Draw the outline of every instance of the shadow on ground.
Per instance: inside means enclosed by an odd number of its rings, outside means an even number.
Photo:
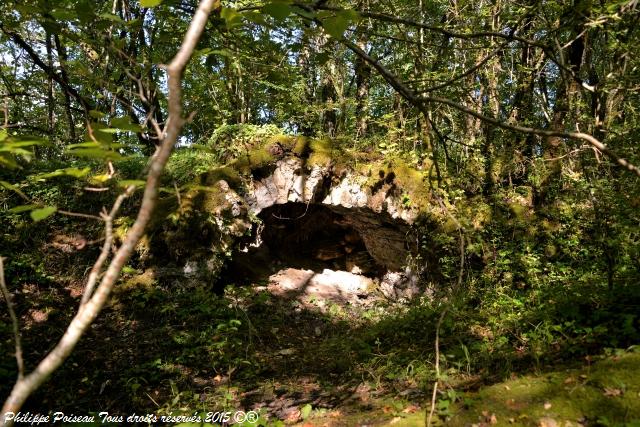
[[[434,378],[432,363],[434,327],[438,314],[434,303],[391,304],[381,299],[368,305],[353,305],[348,299],[319,304],[313,301],[300,302],[298,293],[274,295],[265,288],[229,286],[223,295],[217,295],[209,284],[184,282],[181,277],[149,270],[124,277],[108,306],[61,369],[29,401],[24,409],[34,412],[60,411],[79,413],[106,411],[123,414],[262,409],[263,415],[290,422],[300,421],[306,406],[330,425],[381,424],[402,415],[408,407],[413,412],[425,407]],[[509,373],[554,370],[552,365],[576,345],[576,341],[552,341],[541,354],[521,350],[520,343],[486,333],[476,327],[484,321],[476,310],[457,308],[443,323],[441,348],[446,349],[441,368],[450,375],[448,386],[457,392],[472,391],[507,374],[498,368],[508,362]],[[27,364],[29,368],[56,342],[78,302],[78,288],[49,285],[22,285],[16,301],[22,321]],[[3,312],[0,392],[4,397],[9,391],[14,372],[8,320]],[[572,297],[568,292],[565,300],[557,300],[557,308],[569,305]],[[543,315],[550,318],[561,315],[551,309]],[[450,399],[445,388],[437,401]],[[551,396],[551,392],[541,388],[540,396]],[[532,310],[530,321],[542,315]]]

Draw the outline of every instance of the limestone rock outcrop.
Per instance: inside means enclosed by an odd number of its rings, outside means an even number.
[[[236,243],[242,241],[247,247],[247,239],[255,247],[263,242],[262,235],[273,237],[291,231],[290,226],[269,222],[275,208],[294,206],[298,216],[321,208],[331,210],[331,215],[308,216],[307,221],[298,222],[301,228],[337,227],[357,234],[361,245],[378,267],[372,269],[353,261],[353,255],[346,262],[350,268],[363,272],[367,270],[402,271],[415,244],[409,242],[411,227],[429,202],[422,172],[412,169],[400,160],[390,160],[378,156],[376,161],[353,164],[334,154],[325,141],[310,141],[298,138],[279,140],[277,153],[267,144],[224,166],[215,168],[201,175],[191,190],[179,202],[177,211],[157,221],[158,226],[153,235],[166,243],[166,251],[178,266],[196,278],[201,267],[209,277],[214,276],[232,253]],[[265,234],[264,228],[271,226],[283,228]],[[261,225],[257,225],[256,219],[261,219]]]
[[[315,165],[307,169],[302,158],[289,157],[277,161],[272,173],[264,177],[252,180],[244,197],[252,213],[258,215],[262,210],[278,204],[294,203],[321,204],[342,215],[345,221],[359,233],[363,240],[367,250],[377,263],[391,270],[399,270],[404,264],[408,254],[406,234],[418,215],[418,209],[404,206],[402,196],[407,197],[393,181],[382,178],[376,186],[367,185],[368,177],[352,172],[345,172],[337,178],[331,168]]]

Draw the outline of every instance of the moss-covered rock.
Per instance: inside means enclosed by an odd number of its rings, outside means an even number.
[[[393,269],[399,269],[408,255],[406,237],[408,228],[418,216],[430,214],[433,210],[427,173],[412,167],[410,162],[398,157],[381,157],[376,153],[370,153],[370,159],[355,156],[331,139],[281,135],[271,135],[260,140],[255,138],[224,165],[215,165],[189,185],[184,186],[180,201],[174,196],[156,215],[149,232],[156,239],[164,240],[166,252],[174,262],[200,261],[229,254],[236,240],[251,230],[250,217],[273,205],[288,203],[317,203],[326,205],[347,216],[363,236],[368,250],[379,263]]]

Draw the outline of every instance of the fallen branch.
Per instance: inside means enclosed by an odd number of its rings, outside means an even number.
[[[166,134],[151,161],[141,205],[136,220],[127,234],[123,243],[114,256],[94,293],[80,308],[57,345],[38,365],[33,372],[19,379],[14,386],[2,409],[2,425],[9,426],[13,424],[12,415],[18,412],[30,394],[38,388],[68,357],[83,334],[95,319],[104,305],[119,276],[122,269],[142,236],[154,210],[158,194],[159,181],[169,157],[185,122],[182,116],[181,86],[182,74],[206,25],[210,12],[220,4],[220,0],[202,0],[190,24],[179,51],[167,67],[169,95],[168,100],[168,109],[171,119],[166,130]]]

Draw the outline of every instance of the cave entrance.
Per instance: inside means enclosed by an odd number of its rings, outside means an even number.
[[[326,270],[343,271],[369,277],[379,277],[387,270],[379,265],[368,252],[360,233],[354,228],[348,217],[348,213],[338,213],[324,205],[297,203],[287,203],[272,206],[261,211],[258,215],[262,223],[255,227],[251,241],[235,254],[227,269],[227,279],[239,284],[258,283],[270,275],[287,268],[311,270],[317,274]]]

